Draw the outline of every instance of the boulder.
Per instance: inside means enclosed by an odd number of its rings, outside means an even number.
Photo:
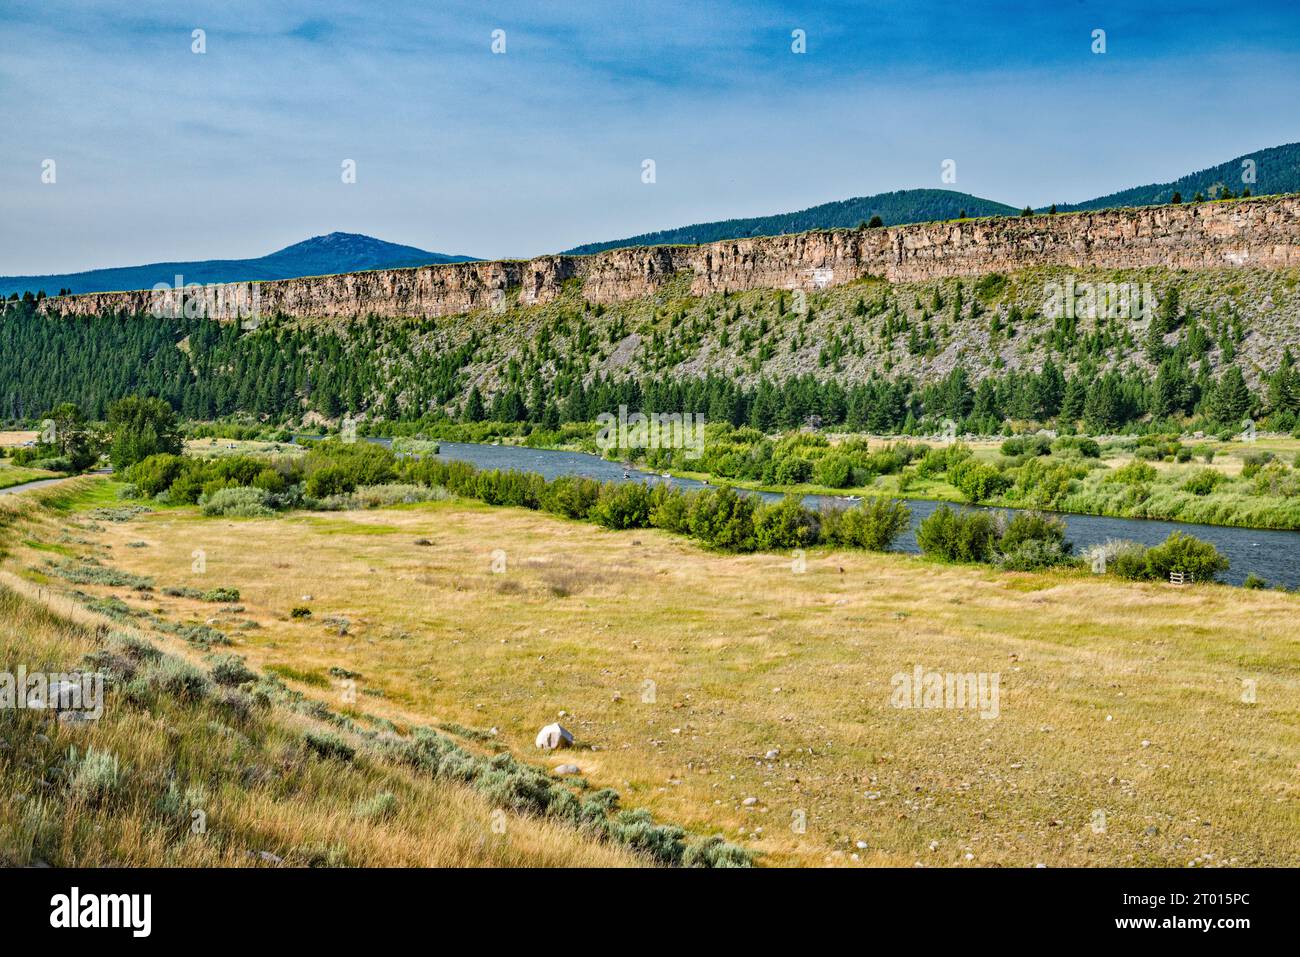
[[[549,750],[554,750],[559,748],[572,746],[574,741],[573,735],[557,723],[552,723],[542,728],[536,738],[535,747]]]

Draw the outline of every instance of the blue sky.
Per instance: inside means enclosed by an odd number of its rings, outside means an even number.
[[[787,211],[835,199],[906,187],[939,186],[942,160],[957,160],[956,189],[1017,205],[1075,201],[1145,182],[1163,181],[1259,148],[1300,140],[1300,5],[1293,2],[1155,4],[1140,2],[789,3],[453,2],[96,2],[0,0],[0,93],[6,134],[0,148],[0,274],[48,273],[156,261],[255,256],[333,229],[361,232],[431,250],[488,257],[525,256],[692,222]],[[1091,53],[1093,29],[1106,30],[1106,54]],[[191,53],[194,29],[206,31],[207,53]],[[807,53],[790,51],[794,29],[806,31]],[[357,182],[340,181],[345,158],[357,162]],[[641,183],[641,163],[655,160],[657,182]],[[40,182],[45,159],[56,160],[56,183]],[[491,53],[491,33],[505,30],[506,53]]]

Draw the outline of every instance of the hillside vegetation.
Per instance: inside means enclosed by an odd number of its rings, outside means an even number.
[[[804,232],[817,229],[852,228],[878,220],[884,226],[972,217],[1016,215],[1017,208],[957,191],[938,189],[907,189],[822,204],[795,212],[704,223],[641,234],[627,239],[584,244],[565,251],[570,254],[585,255],[613,248],[670,244],[700,244],[723,240]]]
[[[1300,143],[1292,143],[1249,153],[1209,168],[1188,174],[1170,182],[1135,187],[1076,204],[1060,204],[1057,208],[1062,211],[1103,209],[1124,206],[1160,205],[1172,201],[1177,192],[1184,202],[1192,201],[1198,194],[1208,198],[1220,197],[1226,190],[1239,196],[1245,189],[1255,196],[1300,192]],[[1252,175],[1253,179],[1243,179],[1243,175]]]
[[[138,392],[165,397],[185,418],[204,420],[241,413],[294,421],[311,412],[332,420],[346,413],[368,419],[526,422],[550,429],[619,409],[686,412],[769,430],[817,423],[876,433],[938,431],[946,418],[962,431],[997,432],[1010,423],[1046,423],[1104,433],[1142,422],[1153,428],[1204,420],[1208,427],[1239,430],[1248,415],[1289,432],[1300,412],[1300,384],[1294,358],[1300,343],[1300,270],[1221,269],[1182,273],[1154,269],[1119,272],[1039,270],[900,285],[869,279],[798,297],[776,289],[692,297],[685,278],[662,295],[605,306],[588,303],[574,282],[562,298],[542,306],[406,321],[308,322],[268,317],[255,331],[202,319],[160,320],[108,315],[87,319],[43,319],[29,302],[9,303],[0,317],[0,416],[26,420],[70,400],[97,419],[118,396]],[[1149,314],[1124,319],[1107,299],[1097,314],[1048,315],[1049,291],[1073,281],[1105,290],[1113,284],[1148,290]]]

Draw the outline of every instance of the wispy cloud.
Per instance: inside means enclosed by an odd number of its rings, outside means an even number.
[[[0,272],[60,271],[151,260],[255,255],[314,234],[341,228],[445,252],[519,256],[705,219],[781,211],[837,198],[911,186],[937,186],[940,161],[957,159],[959,189],[1017,204],[1072,200],[1174,175],[1297,136],[1292,102],[1300,68],[1300,15],[1289,2],[1253,4],[1225,14],[1221,5],[1186,4],[1176,17],[1154,3],[605,3],[385,2],[180,3],[144,0],[131,4],[50,0],[38,6],[0,0],[0,87],[9,131],[0,160]],[[638,175],[643,158],[656,159],[659,182],[646,187]],[[40,184],[40,162],[58,161],[58,184]],[[342,160],[357,161],[357,184],[340,182]],[[1107,53],[1090,52],[1092,30],[1106,29]],[[806,32],[807,54],[791,53],[791,31]],[[505,29],[507,53],[491,53],[491,34]],[[206,54],[190,52],[195,29],[206,31]]]

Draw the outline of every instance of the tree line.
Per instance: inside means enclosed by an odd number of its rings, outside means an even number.
[[[464,422],[517,422],[550,429],[619,409],[702,413],[708,420],[774,431],[817,425],[880,433],[932,431],[949,421],[958,431],[987,434],[1005,431],[1011,421],[1049,423],[1100,433],[1179,420],[1236,428],[1250,417],[1287,432],[1300,423],[1300,371],[1289,348],[1261,389],[1252,390],[1235,360],[1222,364],[1216,375],[1203,360],[1204,344],[1190,335],[1171,348],[1154,340],[1147,345],[1156,374],[1135,367],[1106,369],[1099,360],[1084,358],[1069,375],[1048,357],[1040,369],[988,375],[980,379],[960,365],[930,382],[877,374],[858,382],[807,374],[746,384],[718,374],[687,379],[667,373],[613,379],[566,364],[546,376],[537,362],[527,369],[512,361],[491,393],[466,381],[481,344],[473,337],[458,347],[438,350],[417,348],[428,321],[363,320],[347,330],[303,327],[273,318],[254,331],[201,318],[160,319],[123,315],[53,318],[37,314],[34,304],[18,301],[0,311],[0,420],[30,421],[63,402],[74,402],[89,420],[102,420],[113,402],[132,393],[162,398],[186,420],[209,421],[245,412],[283,423],[313,410],[330,419],[346,414],[389,420],[453,419]]]

